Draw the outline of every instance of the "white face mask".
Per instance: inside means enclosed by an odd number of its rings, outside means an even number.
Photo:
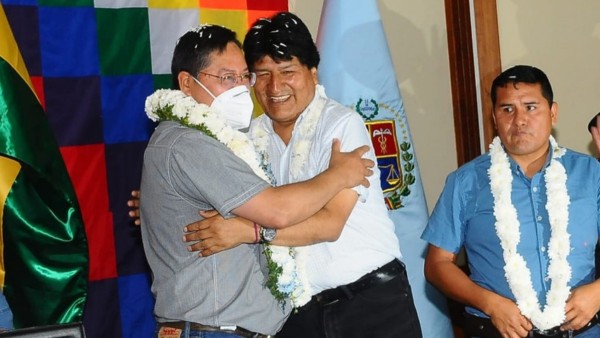
[[[202,87],[207,93],[213,97],[213,101],[210,107],[217,109],[221,115],[227,120],[228,125],[235,129],[245,129],[249,127],[253,111],[253,102],[251,98],[249,90],[246,86],[242,85],[234,87],[222,93],[216,97],[198,80],[194,77],[192,77],[196,83]]]

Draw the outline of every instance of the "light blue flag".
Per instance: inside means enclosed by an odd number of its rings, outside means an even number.
[[[381,182],[386,198],[386,203],[396,227],[396,231],[412,288],[423,332],[425,338],[436,338],[453,337],[452,327],[448,316],[445,297],[425,280],[423,269],[426,242],[419,238],[427,223],[428,212],[408,124],[390,56],[376,0],[325,0],[320,22],[317,41],[322,60],[319,69],[319,80],[325,87],[328,96],[356,110],[363,118],[371,136],[381,172]]]

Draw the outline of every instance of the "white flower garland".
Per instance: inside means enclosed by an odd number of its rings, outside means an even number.
[[[208,105],[199,103],[179,90],[159,89],[147,98],[145,102],[145,111],[148,117],[153,121],[160,121],[169,120],[178,122],[183,125],[202,131],[225,145],[238,157],[248,164],[255,174],[266,181],[272,183],[258,158],[253,144],[246,134],[232,128],[228,125],[218,112],[213,111]]]
[[[568,284],[571,277],[571,268],[567,260],[570,249],[570,236],[567,230],[569,215],[568,209],[570,201],[566,185],[567,177],[565,169],[558,159],[565,153],[565,149],[558,146],[554,138],[550,136],[550,142],[552,150],[552,157],[551,162],[545,173],[545,180],[547,192],[547,201],[546,208],[548,212],[551,229],[551,235],[548,245],[549,264],[547,277],[551,280],[551,286],[546,295],[546,305],[542,311],[531,281],[531,272],[527,267],[524,259],[517,251],[517,246],[520,241],[520,224],[517,217],[517,212],[511,200],[512,184],[512,176],[509,161],[498,137],[494,138],[493,142],[490,146],[491,165],[488,171],[492,193],[494,198],[494,215],[496,219],[495,227],[502,247],[505,264],[504,269],[509,286],[516,299],[517,304],[522,314],[530,320],[539,330],[546,330],[562,324],[565,319],[565,305],[570,292]]]
[[[305,267],[309,255],[307,247],[297,247],[293,248],[269,245],[268,249],[272,252],[271,258],[283,271],[278,282],[278,287],[281,293],[289,293],[293,308],[297,308],[305,304],[313,297]],[[298,182],[305,165],[308,161],[308,157],[318,122],[326,101],[325,89],[320,85],[316,85],[317,100],[302,114],[301,119],[294,128],[294,136],[295,140],[292,148],[290,170],[291,182]],[[252,129],[252,138],[259,155],[268,162],[269,135],[262,127],[258,126]]]
[[[255,174],[275,186],[275,178],[271,172],[266,150],[268,146],[268,134],[263,130],[258,129],[253,132],[254,142],[245,134],[228,126],[222,117],[208,106],[197,102],[191,97],[178,90],[159,89],[145,100],[145,110],[148,117],[153,121],[176,121],[183,125],[199,130],[223,143],[237,156],[249,165]],[[297,271],[297,248],[292,248],[264,244],[263,247],[267,260],[269,271],[266,284],[275,298],[283,303],[289,297],[294,307],[303,306],[310,298],[310,292],[304,293],[302,283],[305,279],[300,277]],[[308,300],[305,300],[303,294],[308,294]]]
[[[207,135],[214,138],[226,146],[237,156],[249,165],[255,174],[272,185],[276,185],[268,163],[266,153],[257,153],[253,143],[246,134],[231,128],[219,114],[206,105],[199,103],[179,90],[172,90],[160,89],[146,99],[145,108],[148,117],[153,121],[163,121],[167,120],[179,122],[181,124],[201,131]],[[266,281],[266,285],[277,300],[284,303],[297,286],[297,275],[293,253],[290,248],[277,247],[264,244],[263,246],[269,271]]]

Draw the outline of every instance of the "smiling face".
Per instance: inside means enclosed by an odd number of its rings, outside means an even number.
[[[498,134],[507,152],[522,168],[526,168],[534,161],[544,158],[548,150],[550,136],[553,125],[557,122],[558,114],[558,108],[556,103],[549,104],[548,100],[542,95],[541,84],[518,83],[509,83],[505,86],[496,87],[496,101],[494,106],[493,117]]]
[[[257,79],[253,89],[257,100],[267,115],[273,122],[273,126],[275,130],[282,138],[286,142],[288,141],[294,126],[295,122],[312,100],[315,94],[317,79],[317,68],[311,69],[304,65],[295,57],[288,61],[283,61],[277,62],[269,56],[265,56],[253,64],[253,68],[257,75]]]

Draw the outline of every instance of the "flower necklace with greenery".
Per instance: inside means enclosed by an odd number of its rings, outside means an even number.
[[[247,134],[238,131],[227,125],[224,119],[207,105],[199,103],[179,90],[159,89],[145,100],[145,109],[147,116],[153,121],[175,121],[181,124],[200,131],[224,144],[237,156],[249,165],[256,175],[273,185],[277,185],[275,179],[270,169],[267,153],[263,151],[257,152],[253,142],[248,138]],[[274,297],[283,304],[288,299],[293,299],[293,291],[299,289],[299,281],[294,257],[296,253],[293,248],[275,246],[264,243],[263,248],[267,261],[268,273],[266,284]],[[266,134],[256,137],[260,149],[265,149],[268,144],[264,142]]]
[[[517,246],[520,241],[520,224],[517,217],[517,211],[511,200],[512,184],[512,176],[508,157],[502,146],[499,137],[495,137],[490,147],[491,165],[488,171],[491,189],[494,199],[494,215],[496,219],[495,227],[503,250],[505,276],[522,314],[529,319],[539,330],[546,330],[562,324],[565,319],[565,305],[570,292],[568,284],[571,277],[571,268],[567,260],[570,249],[570,236],[567,231],[570,200],[566,186],[567,178],[564,166],[557,160],[565,153],[565,149],[558,146],[554,138],[550,136],[549,140],[551,145],[552,153],[551,163],[546,170],[545,177],[547,192],[547,198],[546,209],[549,215],[551,234],[548,246],[549,265],[547,278],[552,281],[550,289],[546,294],[546,305],[542,311],[531,281],[531,272],[528,268],[524,259],[517,251]]]
[[[286,299],[290,299],[293,307],[296,307],[295,299],[292,295],[295,290],[301,289],[299,276],[296,261],[296,248],[274,245],[266,243],[262,246],[267,261],[268,273],[266,285],[277,300],[284,303]],[[267,149],[268,145],[268,133],[262,128],[253,126],[250,133],[258,156],[271,176],[273,182],[276,182],[271,170]]]
[[[265,250],[267,257],[271,257],[271,264],[280,268],[280,272],[276,287],[280,292],[289,296],[294,308],[300,307],[308,302],[313,297],[305,267],[306,261],[309,257],[308,247],[297,247],[293,248],[269,245]],[[327,99],[322,85],[317,85],[315,94],[318,98],[309,105],[300,117],[294,128],[294,141],[292,145],[290,169],[290,184],[301,180],[300,175],[305,171],[304,166],[308,161],[308,157],[320,117]],[[258,122],[251,130],[253,140],[259,156],[268,162],[269,133]]]
[[[186,95],[179,90],[159,89],[147,98],[145,102],[145,111],[148,117],[153,121],[174,121],[191,128],[198,130],[222,143],[226,146],[238,157],[248,164],[255,174],[273,185],[258,158],[253,144],[246,134],[234,129],[229,126],[221,116],[207,105],[199,103],[190,96]]]

